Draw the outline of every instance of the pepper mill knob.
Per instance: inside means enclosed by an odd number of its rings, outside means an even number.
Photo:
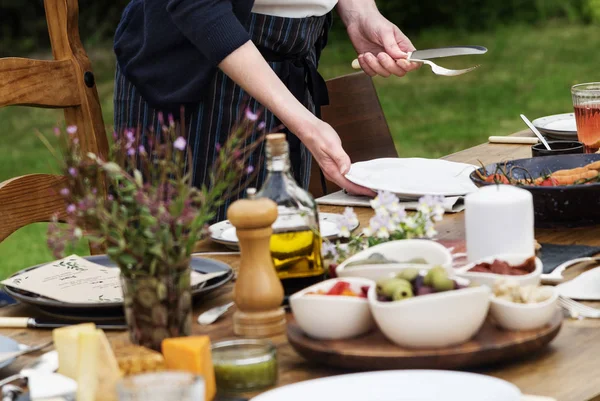
[[[267,337],[283,333],[285,329],[285,312],[281,306],[284,296],[283,287],[275,271],[270,250],[270,239],[272,232],[272,226],[278,215],[276,203],[269,199],[263,198],[256,199],[242,199],[235,202],[229,207],[227,214],[229,220],[235,228],[239,241],[241,260],[238,275],[234,289],[234,299],[237,309],[233,316],[234,332],[238,336],[257,337]]]

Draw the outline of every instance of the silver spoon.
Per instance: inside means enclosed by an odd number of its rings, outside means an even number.
[[[209,325],[213,323],[221,316],[232,306],[234,305],[234,302],[230,302],[230,303],[212,308],[205,312],[199,315],[198,319],[198,323],[202,325]]]
[[[541,133],[533,125],[525,115],[521,114],[520,115],[521,119],[525,122],[528,127],[530,128],[543,144],[546,148],[547,150],[551,150],[551,149],[549,145]]]

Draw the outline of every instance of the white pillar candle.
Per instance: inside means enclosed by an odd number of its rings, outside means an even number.
[[[534,222],[533,198],[529,191],[509,185],[492,185],[481,188],[477,191],[466,196],[465,201],[465,221],[467,256],[470,263],[477,260],[499,254],[512,253],[535,255]]]

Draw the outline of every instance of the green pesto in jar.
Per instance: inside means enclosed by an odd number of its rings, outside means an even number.
[[[264,389],[275,385],[278,377],[278,368],[276,350],[270,341],[244,339],[219,342],[214,344],[211,349],[217,387],[218,391],[223,393],[252,391]]]

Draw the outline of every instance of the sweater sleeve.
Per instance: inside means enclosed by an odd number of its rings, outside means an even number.
[[[167,0],[167,10],[175,24],[181,31],[200,51],[211,62],[216,66],[231,53],[250,40],[250,36],[234,13],[230,0]]]

